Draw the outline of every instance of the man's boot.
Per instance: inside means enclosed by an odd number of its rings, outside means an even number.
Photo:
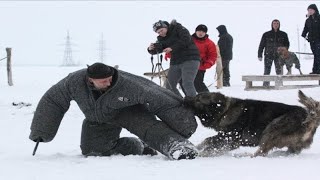
[[[264,87],[270,87],[270,82],[268,81],[264,81],[263,84]]]
[[[223,82],[223,86],[228,87],[230,86],[230,84],[229,80],[224,80]]]
[[[169,158],[173,160],[190,159],[195,159],[198,155],[198,151],[194,145],[188,142],[179,142],[177,143],[172,145],[169,152]]]

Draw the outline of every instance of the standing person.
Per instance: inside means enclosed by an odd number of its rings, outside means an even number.
[[[308,18],[306,19],[304,29],[302,33],[302,37],[306,38],[309,41],[311,49],[313,53],[314,57],[314,61],[312,71],[310,74],[320,74],[320,17],[318,9],[316,5],[314,4],[312,4],[307,7],[308,12]]]
[[[286,47],[288,50],[290,45],[288,37],[286,32],[280,31],[280,21],[276,19],[274,19],[271,24],[271,26],[272,30],[265,32],[262,37],[259,45],[258,52],[258,60],[262,62],[262,54],[264,50],[264,75],[270,75],[273,61],[274,61],[276,74],[279,75],[281,74],[281,67],[279,61],[279,56],[277,52],[278,47]],[[263,86],[268,87],[270,84],[270,82],[265,82],[264,81]]]
[[[195,32],[192,36],[194,41],[196,45],[199,50],[201,59],[199,69],[196,76],[194,83],[196,90],[198,93],[203,92],[210,92],[204,82],[204,77],[206,70],[212,67],[215,63],[217,59],[217,52],[215,43],[210,39],[209,40],[209,36],[207,33],[208,29],[206,25],[201,24],[196,27]]]
[[[145,154],[152,154],[151,148],[147,148],[144,143],[157,150],[171,159],[192,159],[196,157],[198,153],[194,145],[187,140],[196,130],[197,124],[193,112],[182,105],[183,99],[170,91],[157,85],[151,81],[141,77],[122,71],[116,69],[101,63],[96,63],[86,68],[72,73],[53,86],[44,94],[39,103],[35,112],[31,126],[31,133],[29,137],[32,141],[49,142],[55,137],[62,119],[69,108],[71,99],[76,102],[85,116],[82,127],[81,140],[81,146],[82,154],[86,156],[109,156],[115,154],[127,155],[132,154],[140,155]],[[122,127],[126,129],[137,136],[141,139],[125,137],[120,138],[120,134]],[[156,116],[162,120],[156,120]]]
[[[200,64],[194,83],[197,93],[205,92],[209,92],[208,88],[207,87],[204,82],[204,77],[206,70],[212,67],[215,63],[217,59],[217,52],[215,43],[210,39],[209,40],[209,36],[207,33],[208,29],[206,25],[201,24],[196,27],[195,32],[192,36],[193,40],[195,43],[200,53],[200,57],[201,59]],[[170,59],[170,54],[166,53],[165,57],[166,61],[169,57]],[[182,79],[179,83],[181,86],[184,93],[185,93],[185,91],[182,85]]]
[[[230,77],[229,64],[233,57],[233,39],[231,35],[229,34],[225,25],[221,25],[216,28],[217,29],[219,33],[219,37],[218,44],[222,61],[223,73],[223,86],[230,86]]]
[[[217,45],[216,44],[217,56],[216,65],[216,69],[215,78],[217,82],[216,87],[217,89],[221,89],[223,86],[223,70],[221,57],[220,52],[219,46]]]
[[[197,74],[200,62],[200,57],[198,49],[194,43],[190,34],[188,30],[179,23],[174,20],[170,23],[160,20],[154,24],[153,29],[158,35],[157,39],[157,43],[151,43],[148,48],[148,52],[151,54],[163,53],[170,53],[171,55],[170,65],[167,77],[168,77],[168,83],[166,83],[167,88],[172,90],[176,94],[182,96],[178,90],[177,85],[181,78],[183,82],[182,85],[186,93],[186,96],[194,97],[197,93],[194,85],[194,81]]]

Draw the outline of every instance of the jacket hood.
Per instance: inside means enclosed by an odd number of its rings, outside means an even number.
[[[274,19],[271,23],[271,27],[272,31],[274,31],[273,26],[272,27],[273,22],[278,21],[279,23],[279,27],[278,31],[280,31],[280,25],[281,25],[279,20],[278,19]]]
[[[178,23],[174,18],[170,23],[170,25],[176,25]]]
[[[170,25],[168,22],[168,29],[167,36],[170,36],[171,32],[175,30],[174,29],[178,26],[183,26],[174,19],[170,22]]]
[[[223,35],[228,33],[225,25],[219,25],[216,29],[218,30],[219,34],[219,36]]]
[[[182,25],[179,23],[174,19],[170,22],[170,25],[168,22],[168,24],[169,29],[168,27],[169,31],[173,29],[176,25]]]
[[[318,15],[319,13],[319,11],[316,5],[317,4],[312,4],[308,6],[307,10],[310,9],[316,10],[315,11],[315,15]]]

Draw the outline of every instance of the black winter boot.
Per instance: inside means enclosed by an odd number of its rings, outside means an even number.
[[[264,87],[270,87],[270,82],[268,81],[264,81],[263,84]]]
[[[182,142],[180,142],[176,144],[170,149],[169,158],[174,160],[189,159],[195,159],[198,155],[198,151],[194,145],[190,143]]]
[[[228,87],[230,87],[230,82],[228,81],[224,81],[223,84],[223,86]]]

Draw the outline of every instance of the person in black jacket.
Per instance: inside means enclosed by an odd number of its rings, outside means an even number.
[[[182,79],[182,85],[184,89],[187,96],[194,97],[197,93],[194,85],[194,81],[198,71],[200,63],[200,55],[198,49],[193,40],[188,30],[179,23],[174,20],[169,24],[168,22],[160,20],[153,25],[153,30],[159,34],[157,38],[157,43],[151,43],[148,49],[149,54],[166,53],[171,53],[170,65],[167,77],[168,79],[168,83],[166,83],[166,87],[171,90],[175,93],[181,96],[180,92],[178,91],[177,86],[178,82]]]
[[[265,32],[262,37],[260,43],[258,51],[258,58],[261,62],[262,60],[262,54],[264,49],[264,75],[270,75],[272,64],[274,60],[276,74],[279,75],[281,74],[281,67],[279,61],[279,56],[277,52],[278,47],[285,47],[289,48],[290,43],[286,32],[280,31],[280,21],[276,19],[274,21],[273,19],[271,26],[272,26],[272,30]],[[267,87],[271,84],[268,82],[264,82],[263,85]]]
[[[320,74],[320,17],[318,9],[316,5],[314,4],[312,4],[307,7],[308,12],[308,18],[306,19],[304,29],[302,33],[302,37],[306,38],[310,43],[310,46],[312,51],[314,55],[314,62],[312,72],[309,74]],[[307,35],[308,33],[308,37]]]
[[[232,61],[233,55],[233,50],[232,52],[233,44],[233,40],[232,36],[228,33],[225,25],[221,25],[216,28],[218,30],[219,34],[218,46],[219,46],[221,58],[222,59],[223,77],[223,86],[230,86],[230,78],[229,63],[231,59]]]

